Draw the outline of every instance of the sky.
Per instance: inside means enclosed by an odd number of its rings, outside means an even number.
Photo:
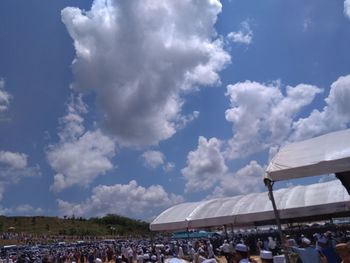
[[[0,4],[0,215],[33,215],[90,217],[101,216],[111,213],[149,221],[166,209],[178,203],[266,191],[262,178],[269,161],[283,145],[350,127],[350,0],[300,0],[285,2],[274,0],[184,0],[178,1],[126,0],[66,0],[52,1],[30,0],[2,0]],[[335,179],[332,174],[276,183],[275,189],[301,184],[309,184]]]

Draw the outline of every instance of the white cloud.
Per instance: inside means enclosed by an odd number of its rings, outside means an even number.
[[[221,143],[217,138],[212,138],[208,140],[200,135],[198,142],[198,146],[196,150],[188,153],[187,160],[187,166],[180,171],[186,180],[186,191],[191,192],[199,191],[203,190],[207,190],[214,186],[221,177],[224,176],[228,169],[225,163],[224,157],[222,156],[221,149]]]
[[[307,18],[303,20],[302,26],[302,30],[303,32],[307,32],[310,28],[312,25],[312,20],[309,18]]]
[[[350,121],[350,75],[339,77],[336,81],[332,83],[328,97],[325,99],[326,105],[321,111],[314,109],[308,117],[299,119],[293,123],[293,132],[288,140],[293,141],[298,141],[306,139],[332,131],[346,128]]]
[[[18,183],[22,178],[26,177],[39,176],[40,174],[40,170],[38,166],[32,167],[28,166],[28,160],[27,162],[28,157],[26,154],[15,152],[4,151],[0,151],[0,200],[1,200],[6,189],[6,185]]]
[[[240,30],[235,32],[230,32],[227,36],[227,38],[231,41],[235,43],[245,44],[247,45],[251,44],[253,37],[253,33],[248,22],[249,21],[243,21],[240,26]]]
[[[142,154],[143,160],[144,158],[144,163],[146,167],[156,168],[157,167],[164,164],[165,157],[163,153],[159,151],[147,151]]]
[[[2,78],[0,78],[0,113],[6,111],[8,108],[10,103],[11,95],[7,92],[6,92],[4,88],[5,88],[5,80]]]
[[[58,200],[58,205],[62,214],[73,214],[77,216],[102,216],[109,213],[118,214],[130,217],[136,217],[138,218],[146,212],[152,211],[153,209],[166,208],[178,203],[183,202],[183,197],[173,194],[169,194],[159,185],[153,185],[147,188],[138,185],[136,181],[132,180],[127,184],[123,185],[121,184],[117,184],[109,186],[103,185],[98,186],[93,189],[92,196],[85,201],[79,204],[67,202],[62,200]]]
[[[16,169],[24,169],[27,165],[27,155],[22,153],[8,152],[4,151],[0,151],[0,163],[4,165],[6,165],[12,167]]]
[[[66,188],[74,185],[87,186],[97,177],[105,173],[113,168],[111,160],[115,154],[115,142],[99,130],[90,131],[86,131],[83,124],[84,120],[81,115],[87,112],[86,107],[82,101],[81,97],[72,97],[68,105],[67,115],[60,120],[59,137],[59,143],[55,144],[49,145],[47,152],[47,158],[51,167],[56,173],[54,177],[54,182],[50,189],[56,191],[60,191]]]
[[[31,216],[41,214],[43,213],[43,209],[39,207],[37,208],[27,204],[23,204],[12,208],[7,208],[0,206],[0,213],[3,215],[14,215],[27,216]]]
[[[166,163],[163,167],[163,170],[166,172],[170,172],[175,168],[175,164],[171,162]]]
[[[321,90],[314,86],[304,84],[300,84],[294,87],[287,86],[285,96],[282,92],[280,83],[276,82],[268,85],[250,81],[246,81],[227,86],[227,94],[230,98],[231,108],[225,112],[226,120],[233,123],[233,138],[229,140],[229,146],[225,153],[226,157],[233,159],[249,156],[249,155],[281,144],[289,136],[293,120],[303,107],[311,103],[314,98]]]
[[[345,0],[344,3],[344,13],[350,20],[350,0]]]
[[[265,190],[265,187],[263,183],[263,177],[265,169],[261,166],[255,161],[251,161],[249,164],[239,170],[234,174],[230,174],[223,177],[220,181],[220,185],[215,188],[213,192],[208,198],[224,197],[245,194],[261,192]]]
[[[39,207],[40,208],[34,208],[33,206],[26,204],[22,204],[24,205],[19,205],[13,209],[16,212],[22,215],[28,215],[39,214],[43,212],[43,209]]]
[[[198,118],[199,114],[199,111],[193,111],[193,113],[185,116],[179,116],[179,118],[175,121],[177,121],[176,128],[178,130],[179,130],[187,126],[187,124]]]
[[[165,162],[166,158],[164,154],[162,152],[158,151],[147,151],[142,154],[142,159],[143,157],[145,167],[153,168],[154,169],[160,166],[162,166],[163,169],[166,173],[171,171],[174,169],[175,165],[174,163],[170,162]]]
[[[219,83],[220,79],[218,74],[230,61],[230,55],[224,50],[222,41],[216,34],[214,26],[222,6],[218,0],[194,0],[176,1],[170,0],[156,1],[150,0],[128,1],[115,1],[95,0],[90,11],[84,11],[77,8],[69,7],[62,10],[62,19],[74,41],[76,56],[72,64],[75,81],[71,86],[76,90],[83,92],[96,92],[97,106],[104,118],[100,121],[109,132],[115,136],[120,144],[141,146],[155,144],[170,137],[189,120],[197,115],[186,117],[181,113],[184,100],[184,91],[192,90],[201,85],[213,85]]]

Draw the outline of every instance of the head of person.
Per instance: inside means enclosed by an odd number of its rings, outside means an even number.
[[[303,247],[307,247],[311,245],[311,240],[307,239],[309,238],[304,237],[301,239],[302,245]]]
[[[337,244],[335,248],[336,252],[342,260],[343,263],[350,263],[350,242],[346,243],[341,243]]]
[[[297,246],[297,244],[295,240],[295,239],[290,238],[286,240],[286,242],[287,246],[293,247],[291,246]]]
[[[244,259],[248,258],[248,254],[249,250],[247,246],[243,244],[240,243],[235,246],[236,256],[238,260],[243,259]]]
[[[263,249],[260,253],[261,262],[264,263],[272,263],[273,261],[273,255],[271,251],[264,250]]]

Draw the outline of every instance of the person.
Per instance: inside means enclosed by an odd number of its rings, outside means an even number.
[[[260,253],[260,258],[262,263],[273,263],[273,255],[271,251],[261,250]]]
[[[335,246],[335,249],[337,254],[341,259],[341,263],[350,263],[350,242],[346,243],[340,243]]]
[[[277,251],[277,245],[276,241],[272,238],[274,237],[269,236],[268,239],[268,250],[273,252],[274,255],[276,255]]]
[[[178,246],[178,252],[177,257],[181,259],[185,258],[184,257],[184,252],[182,247],[181,244]]]
[[[241,263],[248,263],[250,262],[257,263],[256,261],[249,258],[249,251],[248,247],[244,244],[243,244],[240,243],[235,246],[236,255],[235,253],[235,258],[236,262]]]
[[[308,238],[304,237],[300,240],[302,241],[301,247],[293,246],[290,248],[296,253],[297,253],[302,262],[306,262],[321,263],[321,259],[319,251],[315,248],[311,246],[311,242]]]
[[[228,240],[224,240],[224,242],[222,246],[222,251],[224,256],[225,256],[227,263],[231,263],[232,261],[232,254],[230,252],[230,246],[228,242],[226,241]]]
[[[210,241],[207,241],[207,246],[208,256],[209,260],[210,258],[214,258],[214,254],[213,247]]]
[[[339,262],[335,249],[330,241],[326,235],[324,235],[320,237],[317,242],[319,248],[320,254],[325,256],[327,260],[328,263],[337,263]]]
[[[263,243],[259,237],[258,240],[256,244],[258,254],[259,253],[263,250]]]

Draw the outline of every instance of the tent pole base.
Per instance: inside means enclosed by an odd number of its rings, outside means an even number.
[[[281,242],[282,248],[283,248],[283,252],[285,256],[286,263],[290,263],[288,255],[288,252],[285,246],[284,247],[285,237],[282,231],[279,213],[276,205],[273,193],[273,182],[270,180],[266,178],[265,177],[264,182],[268,189],[268,194],[272,204],[276,220],[277,228],[278,226],[278,231]]]

